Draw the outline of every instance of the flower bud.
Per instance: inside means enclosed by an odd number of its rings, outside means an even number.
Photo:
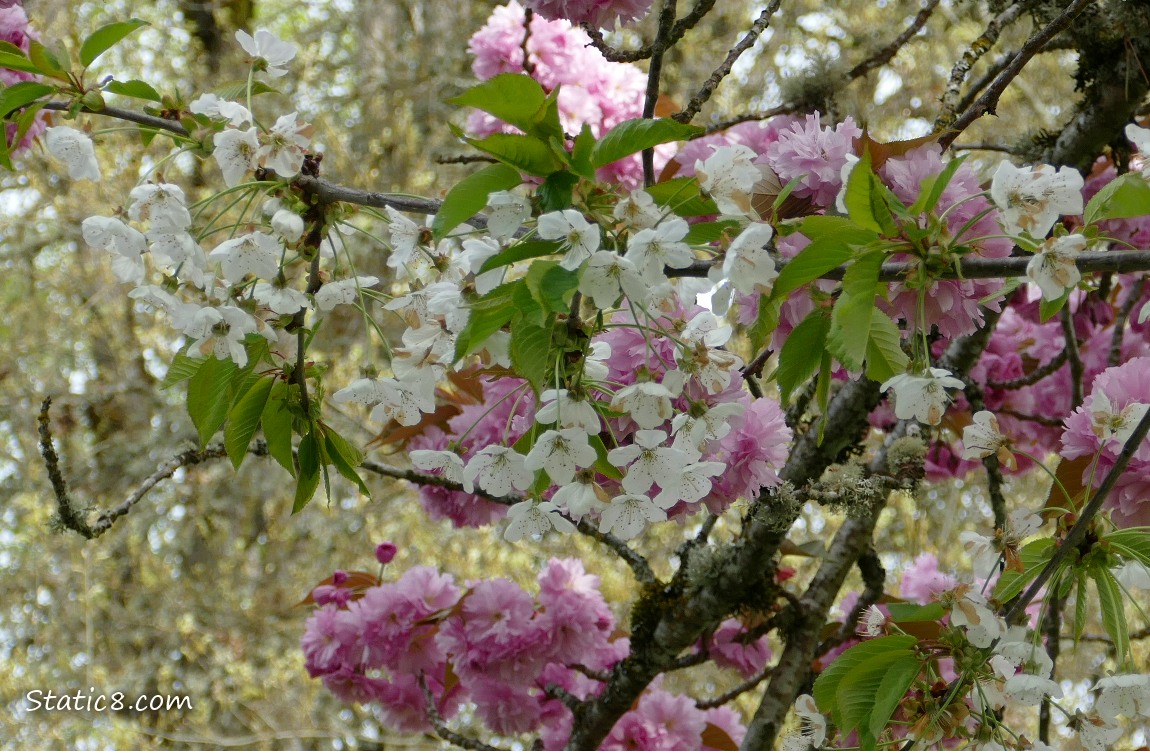
[[[379,544],[375,550],[375,556],[377,560],[381,565],[385,565],[393,560],[397,552],[397,548],[395,544],[389,541],[386,541]]]
[[[347,581],[349,576],[346,572],[341,570],[338,570],[333,573],[332,580],[333,586],[340,586]]]
[[[300,216],[286,209],[282,209],[275,212],[271,220],[271,226],[275,232],[279,234],[287,243],[294,243],[302,237],[304,230],[304,221]]]

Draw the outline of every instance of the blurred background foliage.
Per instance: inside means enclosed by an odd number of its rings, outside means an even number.
[[[36,447],[35,418],[44,395],[54,397],[52,429],[74,497],[98,510],[117,504],[161,462],[189,446],[194,436],[178,389],[160,390],[166,364],[179,344],[163,322],[135,309],[103,257],[91,253],[79,235],[83,218],[121,205],[145,167],[164,155],[161,145],[145,148],[124,123],[88,118],[97,133],[105,181],[70,185],[36,148],[21,158],[17,173],[0,175],[0,338],[8,357],[0,365],[0,668],[0,746],[11,748],[315,748],[386,749],[436,746],[435,739],[399,737],[378,726],[369,710],[344,707],[306,676],[297,644],[309,609],[295,604],[335,568],[373,570],[373,545],[388,538],[400,545],[395,569],[436,563],[460,579],[500,573],[532,588],[535,570],[550,556],[583,556],[624,618],[634,586],[627,569],[577,536],[509,547],[492,531],[458,531],[428,520],[407,485],[373,478],[371,501],[338,484],[330,505],[321,498],[292,518],[290,479],[266,459],[250,458],[237,474],[224,462],[189,468],[161,485],[98,541],[52,530],[54,503]],[[429,0],[158,0],[154,2],[26,0],[27,13],[44,38],[72,46],[100,24],[139,16],[152,24],[101,60],[100,71],[121,79],[140,78],[187,95],[213,89],[246,74],[233,31],[263,26],[300,47],[292,72],[261,105],[265,113],[295,110],[314,125],[327,179],[361,188],[438,197],[472,167],[440,162],[465,153],[446,125],[463,119],[445,100],[473,82],[465,41],[495,7],[491,0],[446,3]],[[695,122],[705,124],[799,99],[841,118],[851,114],[882,140],[928,133],[953,60],[984,28],[988,13],[980,2],[944,0],[926,28],[886,65],[839,91],[834,78],[898,35],[919,9],[918,0],[786,0],[771,27]],[[1027,131],[1054,127],[1073,102],[1073,55],[1055,51],[1037,59],[1002,101],[997,118],[985,118],[962,139],[968,143],[1011,144]],[[929,549],[956,564],[955,527],[990,518],[976,479],[899,501],[883,520],[888,541],[907,556]],[[723,0],[668,58],[664,92],[684,104],[761,10],[757,2]],[[26,712],[25,694],[32,689],[69,693],[90,688],[100,692],[187,694],[194,709],[154,715]],[[355,315],[327,321],[333,380],[346,381],[378,359]],[[202,196],[219,183],[214,162],[187,158],[165,165],[164,174]],[[681,528],[661,526],[650,549],[655,569],[666,574]],[[712,669],[672,680],[708,696],[729,686],[732,679]],[[356,235],[359,272],[382,273],[382,248]],[[338,429],[364,444],[379,430],[343,415]],[[1006,32],[999,50],[1016,48],[1031,25],[1026,20]],[[817,538],[826,521],[812,511],[798,537]],[[644,24],[609,38],[625,47],[650,30]],[[1023,479],[1015,491],[1032,494],[1045,482]],[[894,554],[886,561],[893,578],[901,563]],[[975,70],[976,78],[995,57],[993,51]]]

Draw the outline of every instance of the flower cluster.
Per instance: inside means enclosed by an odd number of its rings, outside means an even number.
[[[317,588],[312,596],[319,606],[308,620],[301,644],[308,672],[344,701],[374,705],[388,728],[410,732],[430,732],[429,702],[443,719],[451,719],[468,703],[487,728],[497,735],[536,734],[548,750],[563,747],[571,733],[572,713],[560,698],[587,698],[600,692],[604,684],[597,677],[628,655],[629,639],[617,636],[615,619],[599,591],[599,578],[586,572],[579,561],[552,559],[540,570],[535,597],[507,579],[480,580],[461,590],[452,577],[429,567],[414,567],[394,581],[382,583],[355,595],[335,582]],[[745,731],[737,715],[728,709],[699,711],[691,699],[662,690],[656,683],[643,694],[634,708],[619,719],[605,743],[605,749],[705,749],[702,734],[712,724],[737,743]],[[758,665],[763,658],[762,650],[748,645],[737,658]],[[741,656],[758,650],[757,659]]]
[[[12,44],[25,53],[29,52],[29,41],[33,39],[39,40],[39,36],[32,30],[25,10],[20,2],[9,2],[0,7],[0,40]],[[32,120],[25,132],[21,135],[16,123],[7,123],[4,127],[9,149],[13,151],[26,149],[45,131],[46,121],[43,114],[37,114]],[[32,81],[38,78],[32,73],[0,67],[0,85],[8,87],[21,82]]]

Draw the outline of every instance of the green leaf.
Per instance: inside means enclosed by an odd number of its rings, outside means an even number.
[[[660,144],[685,140],[703,132],[703,128],[680,123],[669,118],[653,119],[638,118],[622,122],[603,135],[592,151],[591,162],[594,167],[599,168],[623,158]]]
[[[872,168],[872,161],[869,151],[865,151],[859,163],[852,169],[847,182],[844,200],[850,219],[858,225],[876,233],[883,233],[885,224],[891,223],[889,209],[883,204],[880,209],[881,197],[877,187],[878,182]],[[879,216],[885,212],[885,223],[881,222]]]
[[[320,451],[315,434],[319,430],[313,424],[311,432],[301,438],[298,451],[298,466],[297,483],[292,512],[293,515],[301,511],[311,501],[318,487],[320,476]]]
[[[828,331],[830,327],[830,319],[823,310],[815,310],[796,326],[784,342],[779,357],[779,364],[775,374],[783,403],[789,403],[791,394],[796,389],[817,373],[821,363]]]
[[[782,299],[789,293],[818,278],[852,258],[854,250],[851,245],[839,238],[824,237],[811,243],[796,256],[782,267],[772,287],[771,298]]]
[[[922,669],[922,661],[914,655],[905,655],[898,658],[888,667],[872,700],[873,706],[869,718],[870,724],[869,733],[875,739],[885,728],[899,704]]]
[[[1091,562],[1089,573],[1094,582],[1099,597],[1102,622],[1107,633],[1114,643],[1114,650],[1120,667],[1124,667],[1130,654],[1130,642],[1129,631],[1125,614],[1125,604],[1122,588],[1103,560],[1098,559]]]
[[[466,90],[458,96],[448,100],[450,104],[477,108],[529,134],[540,129],[536,117],[547,104],[548,97],[541,85],[528,75],[516,73],[504,73],[496,76]],[[534,135],[554,135],[543,132]]]
[[[758,311],[755,322],[748,329],[747,334],[750,341],[752,352],[757,353],[764,349],[778,325],[781,312],[782,301],[763,295],[759,295]]]
[[[484,168],[464,178],[447,192],[447,196],[431,224],[431,233],[438,239],[443,237],[488,205],[488,198],[493,192],[513,189],[522,182],[518,171],[503,164],[490,164]]]
[[[513,134],[496,133],[482,139],[463,138],[467,143],[480,150],[493,156],[501,162],[533,176],[544,177],[563,168],[563,163],[547,143],[533,136]]]
[[[1084,222],[1087,226],[1103,220],[1130,218],[1150,214],[1150,183],[1139,173],[1127,173],[1106,184],[1088,203],[1084,212]]]
[[[207,359],[190,379],[187,396],[187,410],[198,431],[201,447],[205,445],[226,420],[232,401],[232,384],[236,377],[240,375],[240,370],[233,361],[217,359],[213,356]]]
[[[676,178],[653,185],[645,189],[655,202],[661,206],[670,207],[681,217],[687,217],[718,214],[718,208],[712,200],[701,195],[696,178],[687,176]]]
[[[1145,529],[1124,529],[1107,534],[1103,539],[1110,548],[1129,560],[1134,560],[1140,562],[1147,567],[1150,567],[1150,532]]]
[[[222,99],[233,100],[246,99],[249,83],[247,79],[239,79],[221,83],[211,91]],[[267,93],[281,93],[261,80],[252,80],[251,85],[251,93],[253,97]]]
[[[906,370],[910,359],[901,348],[901,333],[894,321],[882,311],[875,309],[871,315],[871,328],[866,350],[866,374],[869,379],[881,383]]]
[[[1063,295],[1056,299],[1052,300],[1047,300],[1044,296],[1040,302],[1039,313],[1041,322],[1044,323],[1054,316],[1058,314],[1068,301],[1070,291],[1068,289]]]
[[[329,427],[325,427],[324,436],[328,459],[340,474],[356,485],[362,494],[370,498],[370,491],[358,473],[355,469],[363,462],[364,454],[345,439]]]
[[[910,603],[889,602],[884,604],[888,611],[892,622],[907,622],[930,621],[941,619],[944,615],[944,609],[939,603],[935,602],[925,605]]]
[[[200,368],[208,359],[204,358],[192,358],[182,352],[176,354],[161,384],[161,388],[168,388],[193,377]]]
[[[567,270],[554,261],[541,261],[533,263],[524,279],[532,296],[546,311],[556,313],[566,313],[570,311],[571,301],[579,281],[578,271]]]
[[[439,240],[484,208],[487,204],[489,195],[493,192],[507,190],[521,184],[521,178],[517,170],[504,164],[488,165],[457,183],[448,193],[435,217],[431,227],[435,238]]]
[[[131,80],[127,81],[112,81],[105,85],[104,90],[114,94],[157,102],[162,102],[162,97],[149,83],[139,80]]]
[[[1038,575],[1053,556],[1055,545],[1053,538],[1042,538],[1031,542],[1022,547],[1019,553],[1024,569],[1023,574],[1013,570],[1007,570],[1003,572],[994,589],[994,598],[1004,603],[1018,596],[1029,583]]]
[[[842,292],[835,304],[832,313],[830,330],[826,343],[827,349],[848,369],[854,371],[861,369],[869,341],[872,316],[875,310],[875,297],[878,291],[878,277],[885,254],[882,250],[864,254],[847,268],[842,285]]]
[[[882,655],[894,652],[896,655],[889,658],[890,663],[896,660],[900,651],[905,657],[917,641],[913,636],[896,635],[877,638],[865,641],[844,651],[830,666],[823,670],[815,681],[812,692],[819,709],[824,713],[834,713],[837,702],[839,687],[846,675],[856,667],[871,662]]]
[[[914,204],[909,209],[909,214],[916,215],[933,212],[946,188],[952,180],[954,175],[969,155],[964,155],[955,159],[950,160],[944,169],[938,175],[926,177],[920,188],[920,193]]]
[[[1076,647],[1085,629],[1088,612],[1089,597],[1087,587],[1087,580],[1084,572],[1079,572],[1076,577],[1075,617],[1073,627],[1073,640]]]
[[[480,273],[485,272],[523,260],[559,253],[561,249],[559,242],[550,240],[534,240],[516,244],[487,259],[480,269]]]
[[[517,311],[514,301],[514,288],[525,286],[525,282],[519,280],[492,290],[469,307],[469,317],[466,325],[457,337],[454,362],[479,349],[490,336],[511,322]]]
[[[128,21],[109,24],[99,28],[83,41],[80,52],[80,60],[83,66],[88,67],[101,55],[127,36],[148,23],[139,19],[132,19]]]
[[[52,94],[56,91],[56,87],[36,82],[27,81],[17,83],[0,90],[0,117],[6,117],[13,112],[41,98]]]
[[[554,368],[550,357],[552,330],[550,326],[540,327],[518,320],[512,328],[510,347],[510,357],[515,371],[529,382],[538,395],[547,387]]]
[[[733,234],[738,231],[740,224],[738,220],[722,220],[718,221],[698,223],[691,226],[683,241],[689,245],[707,244],[718,241],[724,233]]]
[[[57,55],[35,39],[29,39],[29,46],[28,57],[37,68],[40,73],[48,77],[71,83],[67,71],[62,65]]]
[[[513,288],[512,293],[513,302],[517,311],[513,322],[515,326],[525,323],[538,327],[548,326],[548,314],[542,304],[537,301],[524,280],[523,283]]]
[[[273,386],[261,418],[263,434],[267,443],[269,455],[294,476],[296,472],[292,446],[293,428],[293,416],[287,404],[292,395],[292,388],[278,380]]]
[[[596,142],[589,125],[584,123],[580,132],[575,138],[570,158],[570,167],[572,171],[581,176],[590,180],[595,180],[595,169],[591,162],[591,155]]]
[[[597,458],[594,464],[594,470],[606,477],[617,481],[622,480],[624,474],[610,462],[607,458],[608,451],[601,438],[597,435],[589,435],[588,442],[596,450]]]
[[[277,380],[274,376],[268,375],[259,378],[253,386],[235,402],[228,415],[227,425],[225,429],[225,449],[234,467],[238,470],[248,451],[250,443],[258,428],[273,386]]]
[[[37,66],[29,60],[22,50],[9,42],[0,41],[0,67],[31,73],[39,73]]]
[[[560,211],[571,207],[573,199],[573,191],[579,180],[579,176],[564,170],[551,173],[536,190],[536,194],[539,199],[540,209],[543,212]]]

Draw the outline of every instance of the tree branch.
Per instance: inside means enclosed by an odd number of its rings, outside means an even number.
[[[1147,278],[1143,277],[1136,280],[1130,291],[1128,296],[1117,313],[1114,323],[1114,327],[1108,357],[1108,364],[1111,368],[1120,364],[1122,347],[1127,322],[1134,307],[1142,296]]]
[[[938,6],[940,0],[928,0],[927,4],[919,12],[908,27],[889,44],[852,68],[845,76],[848,81],[864,76],[871,71],[888,63],[893,59],[906,43],[920,31]]]
[[[1066,345],[1065,350],[1070,367],[1071,383],[1071,401],[1070,412],[1074,411],[1083,401],[1083,389],[1084,367],[1079,351],[1077,337],[1074,329],[1074,325],[1068,304],[1060,310],[1060,321]]]
[[[493,747],[472,738],[467,737],[448,728],[443,718],[436,707],[434,698],[424,676],[420,674],[420,684],[425,700],[425,709],[429,720],[436,732],[443,740],[463,749],[470,750],[496,751],[505,749]]]
[[[670,38],[674,27],[676,8],[676,0],[663,0],[660,13],[656,37],[652,45],[645,98],[642,117],[646,119],[653,118],[658,100],[664,54],[675,42]],[[645,186],[649,187],[655,183],[653,148],[643,149],[641,156]]]
[[[973,67],[996,44],[1003,28],[1015,22],[1021,14],[1023,8],[1019,2],[1014,2],[990,21],[982,34],[972,42],[959,61],[953,66],[946,89],[941,99],[942,107],[935,121],[934,128],[936,132],[944,130],[954,121],[959,107],[959,100],[962,84]]]
[[[1034,384],[1059,370],[1066,362],[1068,358],[1068,352],[1064,349],[1048,362],[1037,368],[1025,376],[1016,379],[998,382],[994,381],[988,381],[986,386],[993,389],[1010,390],[1016,390],[1026,386]]]

